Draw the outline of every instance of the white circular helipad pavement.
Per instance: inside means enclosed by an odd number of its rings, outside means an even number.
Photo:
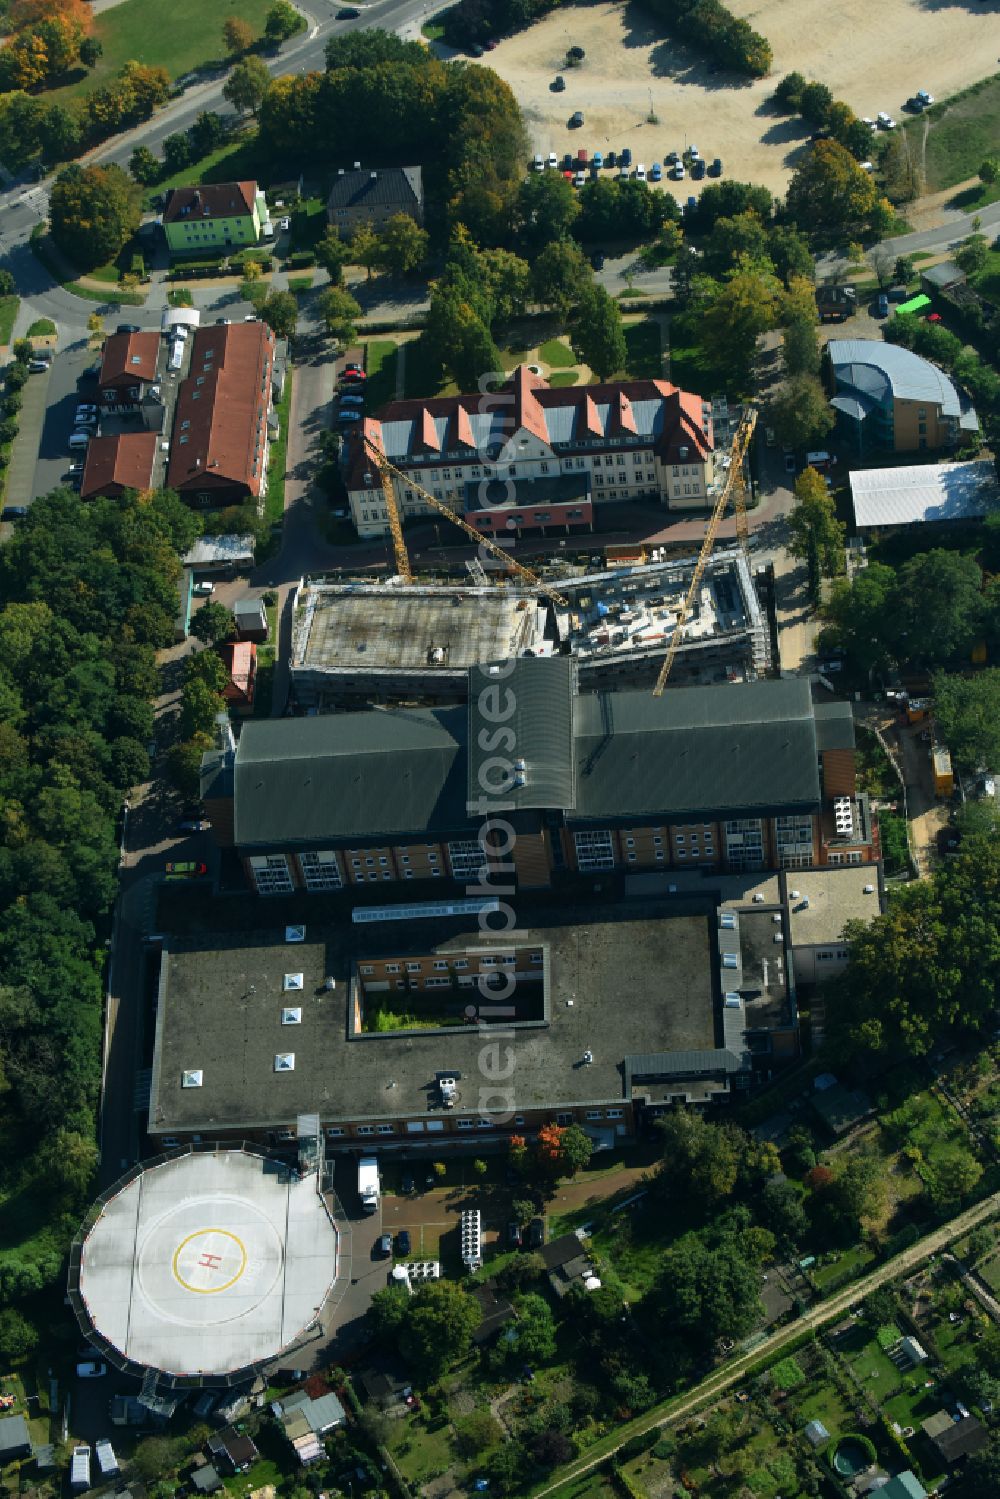
[[[96,1329],[128,1359],[172,1373],[225,1373],[276,1357],[315,1320],[337,1276],[337,1234],[311,1176],[302,1180],[274,1163],[238,1150],[179,1157],[146,1170],[109,1202],[83,1245],[79,1290]]]

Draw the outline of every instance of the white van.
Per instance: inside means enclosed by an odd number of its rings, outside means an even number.
[[[833,461],[830,453],[824,450],[808,452],[805,460],[806,466],[812,467],[821,472],[832,466]]]
[[[90,440],[90,434],[83,432],[73,432],[68,441],[68,447],[71,452],[77,452],[86,450]]]

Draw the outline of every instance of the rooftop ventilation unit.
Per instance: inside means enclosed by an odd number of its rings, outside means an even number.
[[[764,896],[762,892],[755,892],[752,897],[753,903],[764,903]]]
[[[302,1018],[302,1011],[300,1007],[286,1007],[282,1009],[281,1018],[282,1025],[296,1025],[301,1024]]]
[[[731,1009],[740,1008],[741,1004],[741,999],[739,993],[734,991],[727,991],[724,996],[724,1001],[725,1007]]]
[[[289,925],[285,927],[285,943],[297,943],[305,941],[306,929],[305,925]]]
[[[738,968],[738,955],[734,952],[724,952],[722,955],[722,965],[724,969],[733,970]]]
[[[720,912],[719,921],[720,927],[725,930],[735,930],[736,926],[736,919],[735,912],[727,910]]]
[[[304,984],[302,973],[285,973],[283,980],[283,992],[303,990]]]
[[[869,894],[875,892],[875,886],[872,884],[866,884],[863,888],[863,893]]]
[[[274,1059],[274,1070],[276,1073],[293,1071],[295,1067],[295,1055],[293,1052],[277,1053]]]
[[[793,889],[789,892],[792,899],[800,899],[800,893],[797,889]]]
[[[455,1076],[442,1076],[438,1079],[442,1103],[445,1108],[453,1108],[457,1100],[457,1080]]]
[[[203,1071],[199,1069],[182,1071],[181,1087],[185,1088],[199,1088],[203,1086]]]
[[[335,990],[337,981],[334,977],[330,976],[324,980],[323,989],[329,993]]]

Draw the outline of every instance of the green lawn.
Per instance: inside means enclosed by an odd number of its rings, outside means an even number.
[[[297,295],[305,293],[312,289],[313,279],[312,271],[295,276],[290,277],[288,283],[288,290]]]
[[[428,352],[424,339],[422,337],[408,343],[406,352],[404,382],[404,398],[411,399],[436,395],[457,393],[457,387],[445,377]]]
[[[634,378],[659,379],[663,373],[660,323],[645,319],[626,324],[624,330],[627,351],[626,370],[628,375]]]
[[[572,350],[566,342],[558,338],[551,338],[541,345],[538,352],[540,361],[558,369],[566,369],[574,367],[578,362]]]
[[[227,18],[235,14],[260,33],[272,0],[174,0],[168,12],[152,14],[147,0],[125,0],[118,5],[95,18],[94,34],[103,46],[103,54],[93,71],[79,70],[67,83],[47,95],[65,103],[69,98],[85,94],[109,82],[126,61],[165,67],[173,81],[201,65],[226,57],[221,31]]]
[[[984,158],[1000,150],[1000,75],[995,75],[968,89],[953,102],[931,108],[926,151],[927,191],[937,192],[975,176]],[[907,126],[913,139],[918,140],[924,124],[922,118]],[[983,206],[978,203],[962,206]]]
[[[268,640],[257,646],[257,674],[253,709],[255,717],[269,717],[271,709],[275,655],[276,654],[278,625],[276,605],[265,606],[268,624]]]
[[[1000,298],[1000,250],[991,250],[989,254],[986,267],[972,278],[974,287],[982,295],[993,300]]]
[[[291,252],[312,250],[327,229],[326,200],[320,196],[301,200],[291,214]]]
[[[292,393],[293,371],[290,365],[287,370],[284,391],[277,409],[280,425],[280,436],[270,446],[268,470],[268,485],[265,503],[265,520],[273,525],[283,520],[286,458],[290,405]]]
[[[426,1481],[448,1468],[454,1460],[449,1423],[432,1423],[428,1413],[421,1412],[390,1423],[389,1449],[400,1466],[410,1484],[422,1488]],[[432,1424],[438,1428],[432,1430]]]
[[[166,176],[144,192],[143,209],[152,210],[154,198],[170,189],[193,182],[209,183],[257,177],[258,171],[258,147],[256,131],[252,129],[227,142],[177,173]],[[127,0],[128,4],[136,0]]]
[[[6,345],[10,343],[13,328],[19,308],[19,299],[16,294],[11,294],[0,297],[0,345]]]
[[[551,387],[556,388],[566,387],[575,385],[578,381],[580,377],[579,372],[575,370],[569,371],[556,371],[548,377],[548,383]]]
[[[442,19],[444,12],[440,12],[422,25],[421,34],[427,40],[433,42],[441,39],[444,35],[445,27]]]
[[[56,325],[51,319],[43,317],[35,320],[29,327],[26,336],[30,338],[54,336],[56,332]]]
[[[398,361],[398,346],[394,340],[372,340],[367,343],[365,367],[367,375],[366,394],[368,398],[369,410],[374,411],[395,398]],[[414,344],[409,343],[407,350],[407,361]]]

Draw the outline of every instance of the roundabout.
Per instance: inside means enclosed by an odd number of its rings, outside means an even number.
[[[312,1175],[302,1178],[285,1166],[243,1150],[221,1150],[180,1156],[147,1167],[109,1193],[81,1245],[77,1291],[98,1343],[124,1364],[151,1368],[176,1377],[222,1377],[275,1359],[314,1325],[335,1285],[338,1266],[338,1232]]]

